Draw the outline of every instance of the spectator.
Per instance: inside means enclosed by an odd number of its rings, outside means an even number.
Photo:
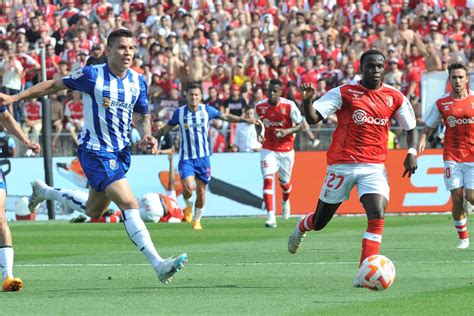
[[[184,100],[179,96],[179,87],[177,83],[172,83],[169,87],[169,93],[159,99],[155,107],[157,116],[159,119],[166,120],[170,119],[173,112],[180,106],[184,104]]]
[[[232,87],[230,96],[224,103],[224,113],[227,114],[231,114],[237,116],[242,116],[243,112],[243,110],[247,107],[247,103],[241,95],[240,91],[240,87],[238,85],[234,84]]]
[[[72,99],[66,102],[64,110],[64,116],[66,120],[66,130],[68,130],[75,144],[78,145],[78,141],[77,132],[81,132],[83,125],[83,105],[82,101],[81,92],[77,91],[72,91]]]
[[[253,152],[260,151],[262,147],[260,142],[257,140],[257,136],[254,124],[242,123],[237,123],[235,132],[234,143],[231,149],[234,152]],[[251,107],[246,107],[244,111],[244,117],[248,119],[254,119],[255,110]]]
[[[64,106],[62,102],[58,99],[58,95],[56,93],[55,95],[51,95],[51,118],[52,126],[54,130],[54,135],[52,141],[52,147],[53,151],[56,151],[57,147],[56,145],[60,135],[63,129],[64,111]]]
[[[36,99],[32,99],[24,102],[23,108],[24,114],[23,112],[24,122],[22,127],[24,134],[30,134],[30,139],[35,143],[39,143],[39,137],[42,127],[42,104]]]
[[[2,89],[4,93],[11,94],[16,94],[20,92],[22,88],[22,82],[21,78],[23,70],[24,69],[21,63],[17,58],[15,52],[13,48],[7,50],[6,54],[4,54],[3,59],[0,59],[0,74],[2,77]],[[17,122],[21,122],[22,118],[20,105],[16,102],[9,106],[9,112],[13,113],[14,117]]]
[[[107,59],[103,52],[103,48],[102,44],[94,44],[92,47],[91,54],[87,60],[86,65],[91,65],[102,64],[107,62]]]
[[[398,90],[401,90],[402,81],[403,73],[399,68],[398,65],[398,59],[394,58],[390,59],[389,60],[389,66],[387,71],[385,75],[384,82],[392,86]]]
[[[420,98],[420,93],[421,75],[419,70],[415,69],[413,64],[410,59],[405,59],[405,71],[403,75],[402,80],[401,90],[404,95],[408,97],[415,97]]]

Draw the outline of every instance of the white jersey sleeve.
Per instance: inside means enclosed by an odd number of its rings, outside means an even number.
[[[294,124],[298,125],[298,124],[302,123],[302,121],[303,119],[300,111],[295,103],[296,102],[291,102],[291,109],[290,116]]]
[[[438,124],[441,118],[441,114],[436,104],[433,104],[431,108],[430,108],[426,117],[425,118],[425,123],[428,127],[435,128]]]
[[[404,96],[403,98],[403,102],[399,109],[397,111],[394,116],[397,120],[402,128],[405,130],[411,130],[415,128],[416,126],[416,119],[415,114],[413,108],[408,99]]]
[[[332,89],[325,94],[319,99],[313,102],[312,106],[315,110],[321,114],[324,119],[325,119],[330,115],[335,113],[336,111],[341,109],[342,105],[342,99],[340,90],[340,86]]]

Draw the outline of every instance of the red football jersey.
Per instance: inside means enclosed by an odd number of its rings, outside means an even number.
[[[42,106],[40,102],[39,101],[33,102],[34,101],[30,101],[24,105],[24,117],[27,119],[31,121],[40,120],[42,116]]]
[[[406,97],[400,92],[388,85],[383,84],[379,90],[369,90],[358,83],[341,85],[331,90],[318,100],[313,103],[313,107],[325,118],[336,112],[338,120],[338,125],[333,135],[332,141],[327,153],[328,164],[368,163],[383,163],[386,159],[390,119],[394,116],[405,130],[410,130],[416,127],[416,121],[413,109]]]
[[[296,124],[300,124],[302,121],[301,113],[296,105],[293,101],[284,98],[280,98],[279,103],[274,106],[269,104],[267,99],[262,100],[255,105],[255,112],[257,117],[262,121],[265,128],[265,140],[262,146],[265,149],[278,152],[287,152],[294,149],[294,133],[281,138],[277,137],[275,130],[279,128],[284,129],[292,128]]]
[[[444,140],[444,144],[443,159],[458,162],[474,162],[474,92],[469,90],[469,95],[463,99],[453,99],[450,94],[446,94],[437,100],[425,120],[426,125],[433,128],[437,126],[441,118],[446,128]]]
[[[77,101],[71,100],[65,103],[65,108],[64,115],[72,119],[76,119],[78,120],[83,118],[83,105],[82,101]]]
[[[162,202],[166,209],[166,214],[159,220],[162,222],[168,222],[171,217],[173,217],[181,219],[185,216],[182,210],[177,203],[175,198],[172,196],[159,193]]]

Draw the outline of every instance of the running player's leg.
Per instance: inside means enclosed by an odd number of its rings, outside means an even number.
[[[194,229],[202,230],[201,219],[202,213],[204,212],[206,187],[210,180],[211,176],[211,168],[210,161],[209,157],[204,157],[196,159],[195,166],[194,170],[196,175],[196,193],[195,214],[193,218],[192,227]]]
[[[279,180],[280,186],[282,190],[282,206],[281,204],[282,211],[282,215],[283,219],[287,220],[290,216],[291,212],[290,199],[290,193],[292,189],[291,179],[292,171],[294,163],[294,150],[289,152],[281,153],[278,154],[279,166]]]
[[[193,193],[196,189],[195,175],[193,162],[190,160],[180,160],[178,165],[178,169],[183,187],[183,199],[185,203],[184,214],[184,218],[186,222],[190,223],[192,220],[192,210],[193,204],[192,197]]]
[[[274,176],[278,169],[278,162],[276,156],[274,152],[269,150],[263,149],[260,153],[260,162],[261,170],[263,178],[263,196],[265,209],[267,212],[267,221],[265,222],[265,226],[271,228],[275,228],[277,224],[276,223],[276,219],[274,205],[274,197],[273,182]]]
[[[385,168],[383,164],[367,164],[359,166],[356,170],[357,174],[357,183],[359,199],[361,202],[367,215],[368,222],[366,231],[363,237],[360,263],[369,256],[379,253],[381,243],[384,224],[384,214],[389,198],[390,189],[388,185],[388,180]]]
[[[3,181],[3,177],[0,173],[2,180],[0,183],[0,267],[2,270],[2,287],[4,291],[17,291],[21,288],[23,284],[21,280],[22,279],[14,278],[13,273],[13,269],[14,253],[12,245],[12,238],[11,234],[6,217],[5,207],[6,199],[6,194],[5,185]]]
[[[316,231],[321,230],[327,225],[334,215],[341,203],[349,198],[350,192],[354,185],[355,179],[354,181],[352,166],[348,165],[334,165],[327,168],[327,175],[323,185],[315,212],[306,215],[296,226],[288,241],[288,249],[290,253],[296,253],[306,235],[307,231],[315,230]]]
[[[99,192],[92,187],[89,187],[89,195],[86,204],[86,214],[93,219],[100,218],[110,204],[111,200],[106,194],[105,192]]]
[[[468,174],[464,172],[469,170],[463,170],[463,164],[452,161],[445,161],[445,174],[444,176],[446,188],[450,191],[452,200],[452,215],[455,228],[458,234],[459,240],[458,249],[464,249],[469,247],[469,239],[467,229],[467,220],[464,208],[464,182],[468,183],[470,179],[465,177]],[[470,176],[474,175],[474,171],[471,175]]]

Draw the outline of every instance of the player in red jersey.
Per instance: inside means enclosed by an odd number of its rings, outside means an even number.
[[[288,251],[295,254],[306,235],[307,231],[323,229],[330,221],[342,202],[349,198],[350,191],[356,185],[358,189],[359,198],[367,214],[368,226],[363,238],[360,262],[371,255],[379,253],[384,223],[384,214],[389,198],[389,187],[384,162],[386,160],[389,125],[390,120],[393,116],[407,132],[407,142],[409,149],[404,162],[405,170],[403,176],[413,174],[417,168],[416,151],[416,122],[414,112],[407,98],[391,86],[383,84],[385,59],[383,53],[377,50],[367,50],[360,59],[362,78],[359,82],[342,85],[331,90],[322,97],[311,104],[315,91],[311,84],[302,84],[304,113],[308,123],[314,124],[336,112],[338,125],[327,153],[327,176],[321,191],[316,211],[304,217],[297,225],[288,242]],[[353,285],[358,288],[362,285],[356,277]]]
[[[474,92],[468,89],[468,69],[463,63],[454,63],[448,66],[449,79],[452,89],[450,93],[443,96],[437,100],[429,112],[425,120],[426,125],[419,138],[419,152],[424,151],[426,144],[426,140],[433,132],[441,118],[446,128],[444,143],[443,157],[445,168],[445,183],[447,190],[450,190],[452,199],[452,214],[454,222],[460,241],[457,248],[464,249],[469,248],[469,241],[467,229],[466,206],[465,200],[473,205],[474,201]]]
[[[256,125],[258,139],[263,145],[260,153],[261,161],[261,169],[264,182],[263,192],[264,202],[268,217],[265,226],[271,228],[277,228],[275,212],[273,208],[273,180],[275,172],[279,172],[279,182],[283,192],[282,213],[284,219],[288,219],[290,215],[290,207],[289,198],[291,190],[291,174],[294,161],[294,134],[303,128],[303,119],[299,110],[295,102],[281,97],[282,93],[282,82],[278,79],[272,79],[269,84],[267,94],[269,99],[264,99],[258,102],[255,106],[255,112],[257,117],[263,124]]]

